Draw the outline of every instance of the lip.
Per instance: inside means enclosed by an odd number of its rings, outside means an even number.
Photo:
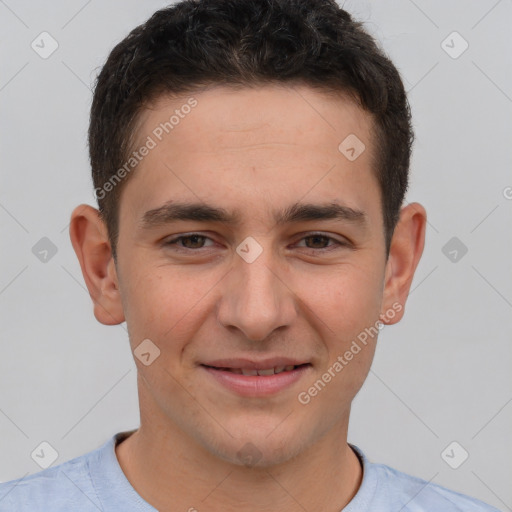
[[[199,366],[218,382],[228,389],[240,395],[248,397],[261,397],[273,395],[291,386],[298,381],[312,369],[311,363],[308,363],[293,370],[265,376],[248,376],[240,374],[236,374],[232,372],[203,365]],[[249,368],[246,360],[242,366],[220,366],[226,368]],[[271,365],[254,369],[260,369],[269,368],[274,365],[270,364]],[[282,364],[277,364],[273,366],[282,366]]]
[[[309,361],[282,357],[274,357],[260,360],[252,360],[244,358],[238,358],[220,359],[202,363],[204,365],[219,368],[237,368],[261,370],[282,366],[291,366],[289,365],[297,366],[310,363]]]

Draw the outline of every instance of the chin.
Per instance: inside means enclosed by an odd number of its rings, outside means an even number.
[[[231,464],[243,467],[258,468],[266,468],[282,464],[292,459],[301,453],[307,443],[301,441],[298,435],[280,430],[274,424],[271,428],[260,429],[256,428],[252,429],[245,427],[243,435],[239,431],[236,437],[232,437],[223,430],[223,439],[208,440],[205,447],[215,456]]]

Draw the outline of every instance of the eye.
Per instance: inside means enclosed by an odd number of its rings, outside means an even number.
[[[312,250],[313,252],[324,251],[329,251],[341,247],[350,245],[347,243],[329,236],[322,233],[311,233],[301,239],[300,242],[305,241],[306,245],[302,246]],[[330,241],[332,243],[329,245]]]
[[[322,233],[311,233],[301,239],[295,247],[302,247],[309,250],[308,252],[317,253],[330,251],[342,247],[348,247],[350,244]],[[172,246],[179,251],[197,251],[208,247],[212,247],[215,243],[212,239],[199,233],[191,233],[189,234],[181,235],[168,240],[164,242],[164,246]],[[206,245],[207,240],[212,243]],[[300,245],[303,241],[306,245]]]
[[[204,247],[204,243],[207,239],[213,242],[210,238],[205,236],[198,233],[193,233],[186,235],[181,235],[165,242],[164,245],[168,246],[175,245],[178,250],[196,249],[200,249]]]

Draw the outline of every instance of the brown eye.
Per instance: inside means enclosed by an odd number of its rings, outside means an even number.
[[[315,234],[304,238],[304,240],[308,241],[308,239],[311,243],[313,247],[309,246],[308,246],[307,242],[306,244],[309,248],[320,249],[327,247],[331,238],[324,235],[319,235]]]
[[[173,239],[169,240],[164,244],[167,246],[175,245],[178,250],[183,249],[183,250],[190,249],[192,250],[197,249],[201,249],[205,247],[204,243],[207,240],[212,240],[207,237],[200,234],[195,233],[188,235],[182,235]]]
[[[305,247],[306,249],[310,249],[314,252],[324,252],[337,249],[344,246],[348,246],[348,243],[342,241],[321,233],[314,233],[300,239],[300,242],[304,241],[306,245],[299,245],[299,247]]]

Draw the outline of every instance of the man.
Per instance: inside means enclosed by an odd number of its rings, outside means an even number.
[[[489,511],[495,509],[475,499],[369,461],[360,448],[346,442],[351,404],[370,370],[380,327],[401,320],[410,286],[424,246],[426,211],[418,202],[403,206],[413,137],[407,100],[399,73],[366,32],[332,0],[187,0],[158,12],[114,48],[98,78],[91,111],[89,141],[92,170],[99,210],[82,204],[72,212],[70,235],[99,321],[110,326],[126,321],[138,376],[140,429],[118,433],[97,450],[42,472],[0,486],[0,510],[27,511],[323,511]]]

